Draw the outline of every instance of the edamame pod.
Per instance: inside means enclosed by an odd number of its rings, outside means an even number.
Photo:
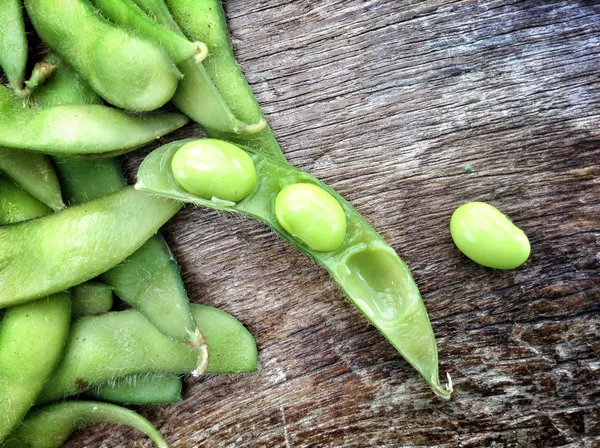
[[[22,5],[20,0],[1,0],[0,5],[0,66],[6,75],[11,86],[16,92],[20,91],[23,87],[23,83],[25,74],[27,59],[28,47],[22,11]]]
[[[35,401],[60,359],[69,331],[71,305],[69,294],[63,292],[47,298],[43,298],[33,302],[7,309],[0,323],[0,442],[4,440],[25,415]]]
[[[152,237],[137,251],[119,265],[103,274],[102,279],[113,287],[117,295],[123,300],[140,311],[162,332],[176,341],[184,342],[197,349],[202,355],[197,371],[199,374],[205,368],[209,355],[205,340],[199,332],[189,307],[189,301],[176,262],[161,234]],[[113,159],[91,160],[53,157],[68,202],[75,204],[99,198],[125,188],[126,184],[119,163]],[[40,101],[43,106],[54,106],[58,101],[75,102],[82,100],[92,103],[101,101],[78,76],[69,65],[53,57],[58,77],[40,91],[46,96]],[[56,98],[50,94],[57,91]]]
[[[25,5],[35,29],[46,44],[64,58],[78,71],[94,90],[108,102],[121,108],[138,111],[149,111],[159,108],[171,99],[179,81],[181,74],[163,49],[157,44],[135,33],[129,32],[110,23],[100,16],[88,2],[83,0],[26,0]]]
[[[82,401],[72,401],[47,406],[32,410],[21,424],[0,447],[5,448],[60,448],[73,432],[87,426],[106,423],[129,426],[142,432],[152,439],[159,448],[168,448],[167,444],[158,431],[149,421],[140,415],[126,408],[106,403]]]
[[[138,376],[126,377],[118,379],[113,382],[93,388],[87,391],[84,395],[93,399],[100,400],[119,404],[137,405],[152,404],[159,404],[176,403],[182,401],[182,378],[178,375],[140,375]]]
[[[188,38],[202,41],[208,46],[209,54],[203,64],[212,82],[234,115],[245,122],[255,123],[265,119],[260,107],[250,87],[235,58],[229,37],[229,33],[221,0],[165,0],[176,22]],[[283,152],[267,123],[260,131],[249,134],[241,134],[209,127],[203,128],[208,137],[226,140],[250,147],[284,160]],[[158,0],[136,0],[140,2],[155,2]]]
[[[47,206],[39,201],[6,178],[0,177],[0,225],[12,224],[30,220],[49,214],[52,210]]]
[[[129,187],[111,195],[60,211],[54,214],[16,225],[0,228],[0,308],[19,304],[63,290],[93,278],[118,264],[136,250],[182,207],[177,202],[141,192]]]
[[[102,100],[89,86],[79,73],[75,72],[59,55],[51,51],[43,60],[54,67],[51,75],[41,87],[35,91],[31,99],[35,103],[47,107],[58,105],[95,105],[102,104]]]
[[[61,210],[64,206],[60,186],[54,169],[47,155],[6,148],[0,148],[0,171],[12,180],[23,189],[42,202],[55,210]]]
[[[183,78],[180,82],[172,100],[179,109],[202,126],[205,132],[222,132],[228,135],[245,135],[258,133],[266,127],[266,122],[262,117],[255,121],[246,122],[237,118],[213,83],[208,73],[202,64],[195,63],[195,61],[189,60],[177,65],[183,74]],[[182,36],[183,34],[170,15],[166,7],[161,7],[157,0],[135,0],[142,10],[149,12],[156,22],[171,29]]]
[[[131,0],[92,0],[92,2],[106,17],[114,23],[132,31],[137,32],[156,42],[162,46],[173,61],[177,64],[193,58],[195,62],[199,63],[206,58],[208,54],[208,50],[205,44],[199,41],[193,43],[183,36],[166,27],[165,27],[154,21],[148,16]]]
[[[99,315],[107,313],[112,309],[113,303],[113,288],[106,284],[96,281],[89,281],[75,286],[71,289],[72,297],[72,318],[78,318],[93,315]]]
[[[139,169],[136,188],[163,196],[220,210],[238,212],[256,219],[268,225],[284,239],[317,262],[328,271],[357,307],[382,333],[411,365],[421,374],[436,394],[446,399],[451,396],[451,384],[446,389],[439,383],[437,350],[435,339],[428,316],[417,286],[407,267],[397,254],[354,208],[338,194],[312,176],[276,159],[249,148],[242,148],[254,161],[258,180],[254,189],[247,197],[236,203],[217,199],[207,200],[189,193],[177,182],[171,168],[174,155],[186,144],[204,145],[213,143],[209,139],[203,140],[186,140],[170,143],[154,151],[144,160]],[[339,203],[345,215],[346,227],[342,243],[336,250],[319,252],[286,231],[278,221],[275,211],[275,198],[286,186],[303,183],[312,185],[321,189]],[[313,224],[311,218],[305,221],[305,230]]]
[[[0,86],[0,146],[8,147],[57,155],[87,155],[91,154],[110,155],[117,155],[140,147],[186,124],[188,120],[184,115],[173,113],[160,113],[150,114],[143,117],[131,115],[115,109],[97,105],[71,105],[57,106],[45,109],[24,107],[22,101],[13,95],[4,87]]]
[[[38,399],[38,404],[56,400],[82,392],[94,386],[105,384],[124,376],[146,374],[180,374],[192,372],[198,364],[198,353],[183,344],[175,342],[158,331],[142,314],[135,310],[130,310],[83,318],[73,324],[63,358]],[[253,338],[240,322],[225,312],[208,306],[192,305],[192,312],[200,329],[207,339],[211,355],[206,373],[225,374],[251,372],[257,369],[257,349]]]

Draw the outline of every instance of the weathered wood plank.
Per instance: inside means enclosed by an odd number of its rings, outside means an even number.
[[[420,379],[343,296],[326,274],[258,223],[189,207],[165,227],[193,301],[217,305],[239,317],[255,335],[260,346],[261,372],[252,376],[216,377],[187,381],[186,400],[177,406],[145,407],[141,411],[159,425],[173,447],[499,446],[551,446],[596,447],[600,439],[600,304],[600,4],[592,1],[443,1],[281,0],[252,2],[231,0],[226,3],[237,54],[291,162],[325,180],[352,202],[404,257],[419,283],[439,341],[441,371],[452,374],[456,390],[455,400],[447,403],[435,398]],[[471,199],[491,202],[512,217],[532,238],[532,258],[523,268],[510,272],[498,272],[473,265],[453,247],[447,227],[453,208]],[[151,445],[132,431],[103,427],[74,436],[68,447],[123,447]],[[135,154],[125,161],[132,173],[143,154]],[[179,136],[200,134],[192,125]]]

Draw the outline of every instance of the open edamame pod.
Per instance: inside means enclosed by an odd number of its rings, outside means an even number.
[[[89,281],[75,286],[71,289],[72,297],[72,318],[78,318],[93,315],[99,315],[107,313],[112,309],[113,303],[113,288],[109,285],[96,281]]]
[[[152,325],[142,314],[134,309],[97,316],[85,317],[73,323],[65,351],[60,363],[38,399],[38,404],[45,403],[83,392],[95,386],[106,384],[118,378],[132,375],[181,374],[192,372],[198,365],[198,352],[165,336]],[[224,374],[254,372],[258,362],[255,340],[243,325],[232,316],[215,308],[199,305],[192,305],[192,311],[198,326],[207,339],[211,354],[206,373]]]
[[[0,225],[13,224],[37,218],[53,212],[49,207],[41,202],[6,178],[0,176]]]
[[[117,155],[140,147],[186,124],[189,120],[181,114],[164,112],[138,116],[130,115],[120,110],[98,105],[67,105],[51,107],[46,109],[26,106],[5,87],[0,86],[0,146],[58,155]]]
[[[55,210],[61,210],[64,206],[60,186],[54,169],[48,157],[44,154],[35,153],[6,148],[0,148],[0,171],[10,178],[23,189],[42,202]]]
[[[22,11],[22,5],[20,0],[2,0],[0,8],[0,66],[6,75],[11,86],[18,93],[23,87],[25,73],[27,61],[28,47]]]
[[[69,331],[71,306],[69,293],[62,293],[8,309],[0,320],[0,442],[4,440],[25,415],[35,401],[60,359]]]
[[[136,250],[182,207],[178,202],[127,188],[111,195],[76,206],[67,208],[54,214],[23,223],[0,228],[0,308],[27,302],[68,288],[93,278],[118,264]]]
[[[167,5],[175,21],[183,31],[188,38],[202,41],[208,46],[209,56],[204,60],[203,64],[212,82],[236,117],[248,123],[255,123],[266,119],[250,87],[235,58],[230,40],[224,11],[220,0],[166,0]],[[207,136],[233,142],[237,144],[244,145],[279,158],[284,159],[283,152],[267,123],[264,128],[257,132],[240,134],[209,127],[203,128]],[[135,0],[144,3],[157,3],[164,0]],[[154,13],[158,14],[155,8]]]
[[[26,0],[25,5],[35,29],[46,44],[60,55],[82,75],[94,90],[108,102],[120,108],[137,111],[148,111],[157,109],[170,100],[174,93],[181,75],[174,63],[160,46],[138,34],[130,32],[112,24],[100,16],[86,0]]]
[[[218,140],[202,139],[173,142],[161,147],[151,153],[140,166],[136,188],[159,195],[220,210],[242,213],[265,223],[292,245],[308,255],[327,270],[357,307],[400,353],[424,378],[436,394],[446,399],[451,396],[451,384],[446,389],[439,383],[437,349],[431,325],[417,286],[408,268],[395,252],[355,209],[336,192],[312,176],[288,164],[249,148],[222,150],[233,145]],[[225,192],[219,191],[217,177],[227,179],[246,191],[247,195],[236,202],[222,198]],[[255,170],[256,182],[252,184],[250,170]],[[183,188],[196,187],[195,195]],[[243,166],[244,176],[239,175],[239,166]],[[249,158],[254,166],[241,162]],[[284,191],[294,185],[292,193]]]
[[[110,383],[95,387],[87,391],[84,395],[89,398],[118,404],[139,405],[176,403],[182,401],[182,378],[178,375],[139,375],[128,377],[120,378]]]
[[[140,415],[128,409],[108,403],[81,401],[74,401],[55,404],[35,409],[30,412],[21,424],[0,447],[1,448],[60,448],[73,432],[87,426],[107,423],[128,426],[139,430],[151,438],[159,448],[168,448],[167,444],[157,429],[146,419]]]
[[[201,373],[206,367],[209,358],[208,347],[204,338],[198,329],[190,310],[188,298],[175,260],[166,242],[158,233],[149,239],[141,248],[117,266],[102,274],[101,278],[114,288],[115,293],[123,300],[144,314],[158,329],[171,338],[196,348],[202,354],[196,372]],[[119,164],[115,159],[90,160],[70,158],[52,157],[60,177],[66,200],[72,204],[90,201],[123,189],[127,186]],[[43,95],[39,103],[44,106],[53,106],[59,102],[76,103],[83,101],[92,104],[101,100],[75,72],[69,65],[52,55],[56,76],[37,93]]]
[[[191,42],[186,38],[170,29],[161,25],[153,20],[131,0],[92,0],[92,2],[100,11],[105,16],[114,23],[130,30],[133,32],[137,32],[155,41],[163,47],[167,53],[176,64],[183,62],[192,58],[198,63],[205,59],[208,54],[208,50],[205,44],[199,41],[195,42]]]

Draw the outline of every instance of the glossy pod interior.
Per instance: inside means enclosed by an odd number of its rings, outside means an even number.
[[[258,180],[254,189],[247,197],[237,203],[215,199],[207,200],[191,194],[181,187],[175,179],[171,168],[174,155],[182,147],[194,140],[184,140],[165,145],[151,153],[140,166],[136,188],[171,198],[220,210],[242,213],[265,223],[291,244],[308,255],[328,271],[358,308],[381,332],[410,364],[421,374],[437,395],[447,399],[451,396],[451,386],[445,388],[439,383],[437,350],[435,339],[423,301],[408,268],[396,253],[356,210],[338,194],[312,176],[286,163],[248,148],[243,148],[254,161]],[[279,192],[287,186],[298,183],[308,183],[320,187],[338,201],[344,211],[347,223],[346,235],[339,249],[328,252],[314,251],[285,231],[275,217],[275,200]]]

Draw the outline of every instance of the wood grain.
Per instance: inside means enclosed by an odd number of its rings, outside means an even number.
[[[229,0],[226,5],[237,55],[291,163],[321,178],[352,202],[409,264],[420,286],[438,339],[442,374],[451,373],[457,394],[449,403],[435,397],[420,378],[350,304],[327,274],[256,222],[188,206],[164,230],[177,257],[192,300],[218,306],[238,317],[255,334],[260,350],[261,371],[254,375],[187,379],[184,402],[179,405],[141,408],[142,413],[158,425],[173,447],[479,447],[600,447],[600,4],[594,1],[290,0],[255,1]],[[475,265],[455,250],[447,226],[452,212],[461,202],[486,200],[505,212],[531,237],[532,255],[526,266],[511,272],[494,271]],[[100,427],[77,434],[67,447],[150,447],[148,440],[130,430]],[[131,175],[147,150],[124,159]],[[172,138],[201,134],[193,125]]]

